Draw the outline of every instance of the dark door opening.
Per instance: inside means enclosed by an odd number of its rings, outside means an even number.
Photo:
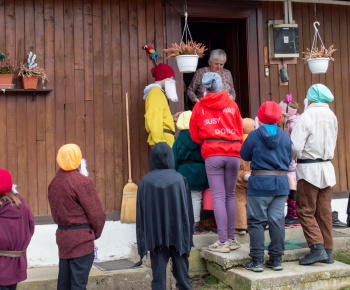
[[[231,71],[233,77],[235,92],[236,90],[236,101],[240,109],[242,117],[250,117],[250,105],[248,83],[247,40],[246,23],[246,19],[219,19],[198,18],[194,19],[191,19],[188,23],[193,40],[205,44],[208,49],[206,52],[204,57],[199,59],[198,65],[197,69],[207,66],[209,57],[211,51],[219,48],[224,50],[227,55],[227,60],[225,66],[225,68]],[[185,110],[192,109],[194,104],[187,98],[186,91],[193,77],[194,73],[183,73],[185,91],[184,98]],[[184,26],[184,22],[182,22],[182,27]]]

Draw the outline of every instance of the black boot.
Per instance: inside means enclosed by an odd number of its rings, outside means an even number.
[[[322,244],[316,244],[310,247],[310,253],[308,254],[303,258],[299,260],[299,264],[304,265],[310,265],[316,263],[316,262],[320,262],[328,260],[328,256],[324,248],[324,245]]]
[[[266,267],[272,268],[274,271],[278,271],[283,270],[282,263],[282,257],[280,256],[270,256],[270,258],[269,260],[265,262]]]
[[[332,227],[335,228],[343,228],[347,227],[347,224],[346,224],[342,222],[338,219],[338,213],[337,211],[333,211],[332,214]]]
[[[328,259],[324,261],[322,261],[322,263],[333,264],[334,262],[334,258],[333,254],[332,249],[325,249],[326,252],[328,256]]]
[[[250,270],[256,272],[263,272],[263,266],[264,258],[262,257],[252,257],[252,260],[244,265],[247,270]]]

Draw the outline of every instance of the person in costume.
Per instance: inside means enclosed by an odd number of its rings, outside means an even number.
[[[51,210],[52,217],[54,221],[58,226],[56,233],[56,241],[59,251],[59,269],[57,285],[57,289],[86,289],[89,273],[93,263],[94,257],[94,241],[100,237],[105,223],[106,216],[93,183],[88,177],[88,172],[86,168],[86,161],[82,157],[81,149],[75,144],[67,144],[58,149],[57,162],[60,168],[51,182],[48,188],[48,198]]]
[[[289,166],[288,179],[290,187],[290,193],[287,200],[287,208],[288,206],[287,213],[285,219],[285,226],[300,226],[300,221],[299,223],[298,217],[296,213],[296,188],[297,184],[296,175],[296,161],[294,158]],[[285,132],[291,137],[291,134],[297,121],[299,116],[298,111],[299,106],[298,103],[292,101],[288,102],[285,100],[279,103],[283,113],[281,120],[279,123],[280,128]]]
[[[172,150],[166,142],[159,142],[153,148],[151,152],[150,165],[152,171],[145,175],[142,179],[139,185],[137,195],[137,204],[136,231],[138,252],[141,259],[150,251],[151,266],[153,275],[153,279],[151,285],[153,289],[166,289],[166,268],[170,257],[172,258],[173,274],[180,290],[191,289],[191,285],[189,275],[189,263],[188,259],[193,242],[193,210],[190,190],[185,177],[174,170],[174,158]]]
[[[209,188],[205,167],[203,158],[201,154],[201,146],[192,140],[189,130],[189,124],[192,113],[191,111],[186,111],[181,113],[176,124],[180,132],[172,148],[175,162],[175,170],[182,174],[187,179],[191,192],[194,217],[194,234],[198,234],[204,231],[203,230],[200,225],[200,216],[202,196],[202,191]]]
[[[303,265],[308,265],[318,262],[334,263],[334,259],[332,251],[333,247],[332,226],[332,211],[331,207],[332,193],[332,188],[336,183],[335,171],[331,161],[334,156],[338,130],[338,125],[337,118],[327,104],[334,100],[334,96],[328,88],[322,84],[315,84],[309,88],[306,98],[311,103],[300,116],[292,132],[291,136],[293,144],[293,155],[297,160],[296,174],[297,180],[297,187],[296,210],[307,242],[311,252],[298,262]]]
[[[210,72],[219,74],[222,80],[222,90],[228,92],[229,96],[232,100],[236,100],[236,95],[234,87],[232,75],[230,71],[224,68],[227,58],[225,51],[221,49],[216,49],[211,51],[210,56],[208,62],[209,66],[198,69],[194,75],[190,84],[186,92],[189,99],[190,99],[194,105],[204,97],[206,90],[202,83],[202,80],[205,73]]]
[[[166,142],[171,148],[175,140],[175,122],[176,122],[181,111],[172,116],[170,110],[167,99],[171,100],[173,103],[178,101],[176,90],[176,83],[174,79],[175,73],[171,67],[163,63],[160,63],[151,69],[152,75],[156,81],[148,86],[144,89],[144,94],[143,98],[145,101],[145,128],[149,135],[147,143],[152,146],[159,142]]]
[[[240,162],[240,166],[235,191],[236,213],[236,233],[242,235],[246,234],[247,228],[247,188],[248,180],[251,174],[250,166],[250,162],[244,161],[241,157]],[[254,130],[255,121],[249,118],[245,118],[242,120],[243,128],[243,140],[245,140],[250,132]]]
[[[268,248],[269,259],[264,265],[275,270],[282,270],[282,256],[284,252],[285,227],[284,224],[284,212],[286,197],[289,193],[289,186],[287,174],[292,158],[292,145],[291,140],[288,135],[279,128],[277,124],[280,120],[282,115],[282,111],[279,105],[272,101],[267,101],[260,106],[258,113],[258,120],[263,125],[250,133],[242,146],[240,153],[243,160],[251,162],[250,166],[252,171],[248,181],[247,192],[247,208],[248,230],[250,238],[250,253],[251,261],[245,265],[245,269],[257,272],[263,272],[264,255],[265,227],[269,222],[269,233],[271,242]]]
[[[204,160],[208,179],[212,195],[215,219],[217,224],[219,240],[208,247],[208,250],[226,253],[236,249],[240,248],[240,244],[235,240],[235,222],[236,216],[235,189],[240,163],[240,157],[239,153],[243,139],[243,131],[241,115],[237,105],[234,101],[230,99],[228,93],[222,90],[222,81],[220,75],[216,73],[205,73],[202,82],[206,89],[207,93],[194,107],[190,123],[190,133],[193,141],[203,146],[201,152]]]
[[[26,250],[34,233],[34,217],[26,201],[21,197],[12,181],[10,173],[4,169],[0,169],[0,290],[15,290],[18,283],[27,279],[27,263]]]

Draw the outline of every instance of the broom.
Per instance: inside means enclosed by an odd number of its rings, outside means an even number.
[[[128,154],[129,176],[128,183],[124,186],[123,191],[122,205],[121,210],[121,214],[120,219],[121,223],[136,223],[136,210],[137,194],[138,186],[132,181],[131,174],[131,165],[130,148],[130,144],[129,121],[129,113],[128,98],[128,94],[126,91],[126,104],[127,134]]]

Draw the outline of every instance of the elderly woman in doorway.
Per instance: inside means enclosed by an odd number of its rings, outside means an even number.
[[[205,88],[202,83],[202,80],[205,73],[210,72],[218,73],[222,80],[222,90],[228,92],[229,96],[232,100],[236,100],[236,94],[234,88],[232,75],[230,71],[224,68],[224,64],[226,63],[227,57],[225,51],[220,49],[212,50],[208,62],[210,67],[204,67],[197,70],[187,90],[188,97],[194,104],[198,103],[200,99],[204,96],[205,92]]]

